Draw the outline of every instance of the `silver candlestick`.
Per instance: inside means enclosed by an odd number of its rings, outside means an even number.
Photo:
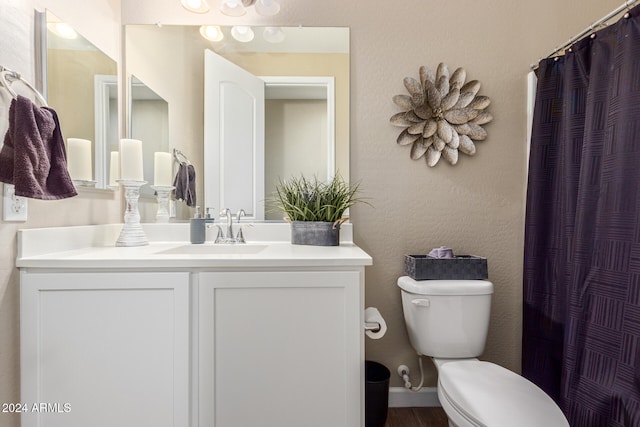
[[[171,191],[176,188],[173,186],[157,186],[155,185],[150,187],[155,190],[157,194],[157,205],[156,222],[161,223],[165,223],[169,222],[169,217],[170,217],[168,208],[169,204],[169,195]]]
[[[126,205],[124,215],[124,225],[116,242],[116,246],[139,246],[148,245],[148,241],[140,223],[140,216],[138,206],[138,201],[140,193],[140,187],[147,183],[146,181],[130,180],[117,180],[117,182],[123,186],[125,190],[125,197]]]

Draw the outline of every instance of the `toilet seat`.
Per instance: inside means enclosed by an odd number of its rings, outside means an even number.
[[[549,396],[528,380],[504,368],[489,362],[474,360],[445,362],[439,368],[438,393],[442,405],[452,420],[462,426],[493,427],[570,427],[562,412]],[[453,410],[458,417],[448,413]]]

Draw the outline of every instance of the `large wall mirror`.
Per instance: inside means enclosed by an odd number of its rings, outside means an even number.
[[[118,88],[117,63],[88,40],[78,33],[67,23],[63,22],[53,13],[47,10],[44,14],[38,13],[38,26],[42,41],[42,74],[44,90],[48,105],[58,112],[62,133],[67,143],[67,157],[72,178],[77,187],[87,186],[105,189],[109,188],[110,151],[118,150],[119,131],[118,120]],[[70,144],[69,139],[75,139],[74,144]]]
[[[242,42],[235,40],[230,27],[215,28],[223,35],[222,40],[212,41],[205,38],[206,30],[198,26],[162,25],[127,25],[125,31],[125,66],[127,75],[135,75],[168,103],[169,150],[176,148],[187,155],[196,168],[198,189],[198,206],[214,208],[216,212],[223,208],[244,209],[252,219],[282,220],[281,214],[265,209],[265,199],[271,194],[277,181],[301,174],[326,179],[335,173],[349,179],[349,28],[250,28],[254,39]],[[256,77],[264,84],[263,105],[263,135],[254,129],[248,113],[218,111],[218,118],[213,117],[213,110],[224,104],[235,108],[244,103],[239,95],[248,93],[239,83],[232,83],[220,92],[211,89],[225,73],[211,64],[225,62],[231,67],[231,76],[238,76],[233,67]],[[187,219],[194,211],[178,204],[177,219]],[[225,117],[240,126],[237,134],[230,133],[231,123]],[[134,130],[138,125],[132,116],[129,124]],[[257,101],[251,98],[250,109],[255,109]],[[205,62],[205,52],[215,60]],[[215,140],[226,132],[227,140]]]

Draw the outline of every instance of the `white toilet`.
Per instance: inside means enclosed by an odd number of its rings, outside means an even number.
[[[448,417],[450,426],[463,427],[569,427],[568,423],[563,413],[550,397],[528,380],[500,366],[476,359],[483,352],[488,331],[493,284],[485,280],[415,280],[407,276],[398,278],[398,285],[401,289],[405,322],[411,343],[418,354],[432,357],[439,374],[437,390],[440,402]]]

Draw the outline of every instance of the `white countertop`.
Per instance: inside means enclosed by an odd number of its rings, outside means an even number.
[[[18,254],[16,265],[21,268],[89,269],[112,268],[142,269],[195,268],[252,268],[364,266],[373,264],[371,257],[351,241],[352,231],[351,224],[343,224],[341,231],[341,242],[339,246],[319,246],[293,245],[289,243],[289,225],[285,223],[265,223],[243,224],[243,233],[248,243],[235,245],[213,244],[210,235],[204,244],[193,245],[188,241],[189,223],[172,223],[168,224],[142,224],[150,245],[131,247],[116,247],[115,243],[121,228],[121,224],[33,229],[20,230],[18,234]]]

